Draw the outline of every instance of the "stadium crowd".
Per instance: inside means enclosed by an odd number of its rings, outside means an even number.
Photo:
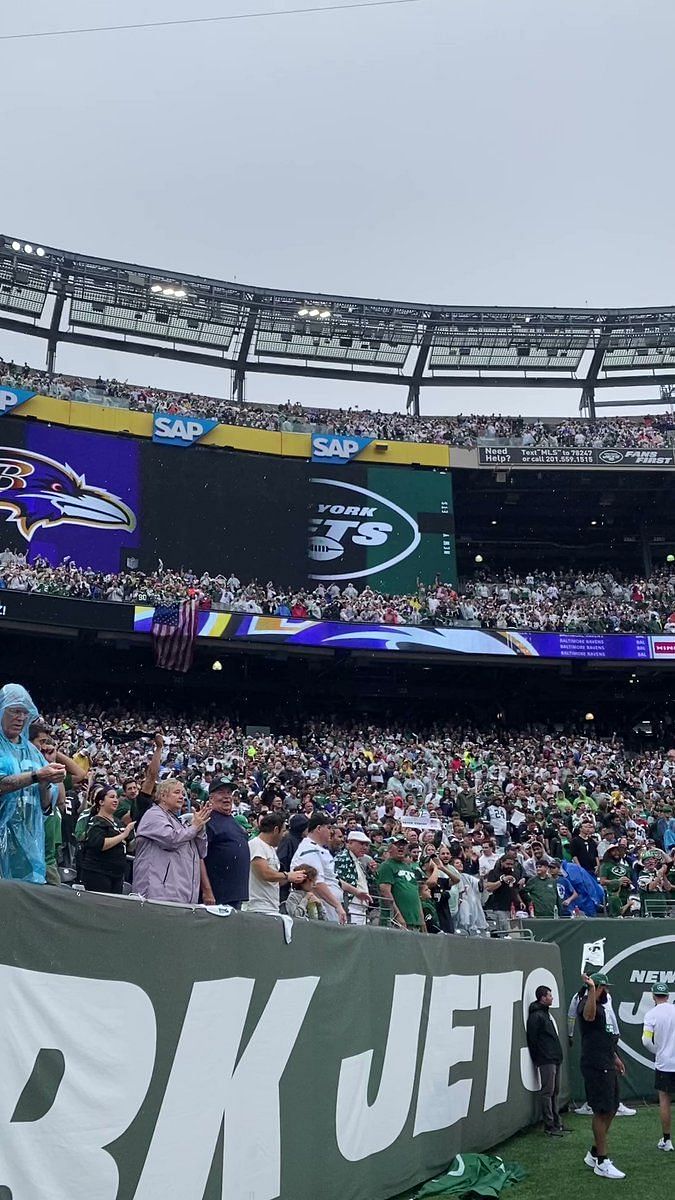
[[[85,885],[95,891],[133,891],[147,898],[244,906],[256,911],[363,924],[372,918],[412,930],[475,935],[507,930],[513,917],[631,916],[642,908],[662,916],[675,910],[675,750],[649,749],[630,753],[621,740],[529,730],[435,726],[414,731],[408,726],[298,720],[296,728],[250,733],[213,709],[200,715],[61,704],[41,716],[23,687],[8,683],[0,692],[0,873],[4,877],[57,883],[61,869],[75,865]]]
[[[112,576],[78,566],[70,559],[55,567],[40,558],[29,564],[24,557],[8,550],[0,554],[0,588],[85,599],[144,604],[162,604],[195,596],[203,609],[287,617],[392,624],[462,625],[494,629],[523,629],[558,632],[675,632],[675,572],[669,569],[656,570],[648,579],[620,576],[608,570],[508,573],[496,578],[483,571],[456,587],[438,580],[432,585],[420,585],[415,595],[386,595],[367,587],[358,590],[350,581],[344,586],[318,584],[313,590],[288,588],[273,582],[242,581],[235,571],[200,575],[159,567],[153,574],[131,571]]]
[[[675,416],[664,414],[639,417],[607,417],[591,421],[577,418],[536,420],[497,415],[470,415],[417,417],[402,413],[375,412],[361,409],[322,409],[289,401],[276,407],[237,403],[217,398],[136,386],[100,377],[94,381],[63,375],[49,376],[26,365],[22,367],[0,359],[0,387],[31,389],[45,395],[85,402],[114,402],[135,411],[180,414],[217,419],[220,423],[276,431],[291,431],[301,429],[329,430],[338,435],[350,435],[415,442],[444,443],[452,446],[470,448],[497,440],[542,448],[574,447],[585,448],[655,448],[672,444]]]

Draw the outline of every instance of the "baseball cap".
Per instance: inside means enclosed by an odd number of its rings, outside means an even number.
[[[561,860],[557,858],[554,858],[550,860],[549,866],[553,868],[558,868],[562,866]]]
[[[346,840],[359,842],[367,844],[370,844],[370,839],[362,832],[358,830],[350,830],[347,834]]]
[[[590,977],[594,983],[598,986],[610,986],[610,981],[607,975],[601,972],[599,972],[591,975]]]
[[[399,835],[391,839],[391,844],[398,846],[408,846],[408,840],[403,836]]]
[[[217,791],[226,789],[232,791],[233,785],[231,781],[220,778],[216,778],[209,784],[209,795],[211,795]]]
[[[670,995],[670,990],[667,984],[663,983],[656,983],[651,987],[651,991],[653,995],[668,996]]]

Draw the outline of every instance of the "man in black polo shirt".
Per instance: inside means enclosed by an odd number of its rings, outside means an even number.
[[[587,1101],[593,1113],[592,1123],[594,1142],[583,1161],[599,1176],[611,1179],[625,1179],[625,1174],[617,1169],[607,1155],[607,1133],[620,1104],[618,1074],[625,1075],[625,1066],[617,1053],[618,1031],[606,1009],[609,981],[606,975],[598,973],[591,976],[584,975],[583,979],[587,990],[579,1000],[577,1015],[581,1038],[581,1069],[584,1080]]]

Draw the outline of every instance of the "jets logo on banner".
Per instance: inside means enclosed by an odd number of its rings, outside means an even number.
[[[393,501],[375,492],[339,479],[314,477],[310,481],[315,490],[315,499],[310,511],[308,549],[311,570],[310,578],[330,581],[362,578],[389,569],[405,559],[417,549],[421,536],[417,521]],[[372,558],[367,564],[362,559],[363,548],[371,552]]]
[[[37,394],[33,391],[22,389],[0,388],[0,417],[11,412]]]
[[[190,446],[198,442],[219,423],[214,419],[205,419],[188,416],[172,416],[155,414],[153,418],[153,442],[161,444],[182,447]]]
[[[338,465],[351,461],[359,456],[363,450],[371,444],[373,439],[368,437],[323,435],[312,434],[312,461],[317,461],[330,465]]]

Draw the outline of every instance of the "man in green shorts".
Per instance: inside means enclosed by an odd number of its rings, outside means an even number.
[[[390,843],[388,855],[378,872],[377,881],[382,901],[382,924],[389,924],[391,920],[401,927],[422,932],[426,930],[419,890],[419,883],[425,880],[425,874],[409,860],[409,846],[405,837],[399,836]]]

